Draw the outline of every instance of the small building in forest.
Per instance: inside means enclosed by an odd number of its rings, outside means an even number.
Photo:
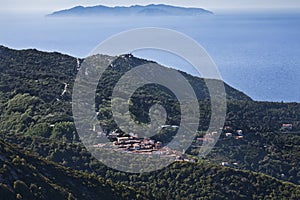
[[[289,124],[291,123],[287,124],[282,124],[281,130],[284,131],[291,131],[293,128],[293,124]]]

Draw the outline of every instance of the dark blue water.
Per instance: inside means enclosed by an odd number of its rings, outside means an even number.
[[[45,18],[41,16],[0,16],[0,44],[14,48],[35,48],[47,51],[57,51],[80,57],[84,57],[99,43],[112,35],[133,28],[150,27],[163,27],[177,30],[193,38],[206,49],[217,65],[224,80],[232,86],[244,92],[256,100],[271,101],[300,102],[300,14],[290,13],[267,13],[251,14],[226,14],[207,17],[192,17],[142,18],[124,18],[120,19],[112,18]],[[189,65],[182,60],[170,55],[155,51],[142,51],[134,53],[135,55],[156,60],[161,63],[193,73]]]

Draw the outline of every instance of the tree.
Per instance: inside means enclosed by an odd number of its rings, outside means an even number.
[[[51,138],[56,139],[61,139],[65,141],[69,141],[70,142],[78,140],[78,136],[75,128],[74,123],[70,122],[58,122],[60,123],[56,123],[53,129],[51,134]]]
[[[49,125],[50,124],[44,123],[39,123],[32,127],[28,129],[28,131],[24,134],[27,136],[32,136],[34,135],[48,138],[49,137],[50,137],[52,129],[51,128]]]

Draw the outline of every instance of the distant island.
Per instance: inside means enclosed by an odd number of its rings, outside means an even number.
[[[75,16],[79,17],[90,16],[193,16],[208,15],[212,15],[212,12],[201,8],[191,8],[179,7],[161,4],[155,5],[156,4],[145,5],[147,6],[136,5],[128,7],[121,6],[113,7],[109,7],[101,5],[90,7],[77,6],[69,9],[64,10],[56,11],[46,16],[49,17],[70,17]]]

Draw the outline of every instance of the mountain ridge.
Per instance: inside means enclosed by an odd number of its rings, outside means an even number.
[[[48,17],[52,17],[79,16],[133,16],[193,16],[208,15],[212,15],[213,12],[201,8],[181,7],[162,4],[150,4],[145,6],[138,5],[128,6],[129,7],[123,6],[119,6],[111,7],[100,5],[87,7],[81,6],[76,6],[69,9],[59,10],[47,15]]]
[[[68,59],[73,60],[72,63],[74,63],[72,67],[69,66],[65,69],[68,69],[68,75],[69,75],[73,74],[74,78],[77,72],[76,65],[77,67],[77,59],[81,60],[82,63],[85,59],[83,58],[76,58],[67,54],[65,54],[58,52],[49,52],[41,51],[37,49],[24,49],[18,50],[7,47],[0,45],[0,58],[4,58],[5,57],[7,52],[14,54],[25,54],[27,53],[36,57],[39,55],[42,56],[46,56],[48,55],[52,57],[61,56],[61,58],[65,58]],[[224,82],[225,88],[227,94],[227,98],[229,99],[244,100],[251,100],[253,99],[241,91],[238,90],[232,87]],[[128,54],[124,55],[119,55],[114,57],[116,62],[124,60],[124,62],[127,58],[127,62],[135,63],[133,62],[135,62],[144,64],[153,62],[156,63],[156,62],[149,60],[132,56],[131,54]],[[181,73],[190,81],[194,82],[196,88],[193,88],[196,90],[200,88],[202,90],[201,86],[205,83],[203,78],[197,77],[190,74],[186,72],[167,67],[165,68],[168,68],[177,71]],[[205,98],[208,98],[209,94],[207,89],[205,89],[207,94]],[[101,56],[111,57],[112,59],[112,56],[104,55]],[[160,64],[159,64],[160,66],[164,67],[166,67]],[[200,92],[195,91],[196,94]],[[38,60],[37,63],[35,64],[38,64]],[[40,70],[39,67],[38,70]],[[219,80],[214,80],[217,81]]]
[[[98,175],[114,183],[126,185],[143,192],[145,196],[154,199],[200,199],[204,197],[208,199],[299,199],[299,151],[300,138],[295,134],[299,134],[300,126],[300,104],[256,102],[235,90],[229,88],[228,112],[226,126],[230,126],[232,133],[239,129],[243,129],[244,139],[235,139],[235,137],[228,137],[223,134],[219,141],[225,144],[216,145],[212,153],[211,157],[220,151],[218,155],[226,154],[215,162],[205,160],[194,163],[177,162],[164,169],[148,174],[134,175],[121,172],[109,168],[94,159],[79,141],[74,128],[71,108],[72,84],[75,78],[77,71],[76,67],[78,63],[76,58],[58,53],[47,53],[32,49],[19,51],[0,46],[0,136],[6,143],[0,142],[0,147],[3,147],[0,158],[3,173],[6,169],[5,165],[11,167],[12,163],[17,163],[16,171],[22,167],[23,153],[18,156],[21,158],[10,157],[9,147],[4,143],[13,144],[45,159],[82,172],[87,172],[87,176]],[[151,61],[136,58],[129,54],[116,58],[112,68],[108,69],[108,75],[116,75],[112,77],[103,77],[110,81],[115,81],[120,74],[134,67]],[[185,75],[202,94],[207,94],[201,79],[189,75]],[[30,178],[25,176],[16,183],[16,188],[30,188]],[[293,123],[293,132],[284,133],[278,131],[283,123]],[[53,184],[58,185],[57,189],[62,191],[64,176],[59,179],[51,179]],[[237,167],[227,167],[221,166],[220,162],[239,163]],[[0,184],[0,191],[8,185],[13,188],[15,178],[12,182]],[[78,172],[74,171],[66,179],[79,183],[72,178]],[[15,176],[11,172],[4,180],[9,180]],[[27,163],[34,165],[40,163],[29,159]],[[64,82],[69,84],[66,92],[62,96],[65,86]],[[9,158],[8,163],[2,163],[1,158]],[[67,170],[67,168],[57,167],[58,171]],[[99,97],[106,97],[103,89]],[[72,187],[67,191],[75,195],[71,191],[77,189]],[[38,172],[46,172],[42,168],[38,167]],[[145,100],[147,96],[142,94],[140,99]],[[254,132],[264,132],[264,134],[254,134]],[[104,109],[103,113],[107,113],[108,109]],[[210,108],[205,103],[203,107]],[[197,137],[202,137],[200,132]],[[251,164],[256,167],[250,168]],[[267,133],[268,129],[272,133]],[[206,116],[206,112],[202,113]],[[53,174],[49,173],[49,177]]]

